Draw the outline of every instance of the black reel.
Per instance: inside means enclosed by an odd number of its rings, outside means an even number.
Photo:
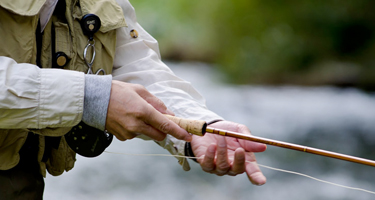
[[[105,131],[100,130],[90,126],[82,122],[81,122],[65,135],[65,139],[70,148],[78,154],[85,157],[95,157],[100,155],[111,143],[113,139],[113,135]]]

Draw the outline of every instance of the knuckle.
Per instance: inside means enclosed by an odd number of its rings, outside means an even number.
[[[244,166],[245,164],[245,159],[236,158],[234,163],[239,166]]]
[[[211,173],[214,169],[214,167],[212,166],[201,166],[202,170],[206,172],[210,172]]]
[[[203,159],[203,162],[201,163],[201,167],[203,171],[212,173],[213,172],[215,168],[215,164],[213,160],[213,158],[212,158],[207,155],[205,155]]]
[[[241,129],[245,128],[248,127],[243,124],[237,123],[237,127]]]
[[[136,93],[141,93],[147,91],[145,87],[142,85],[138,84],[134,84],[133,87],[134,91],[138,92]]]
[[[235,163],[243,165],[244,163],[245,165],[245,162],[246,156],[244,155],[235,155],[234,159]]]
[[[117,139],[121,141],[125,141],[127,139],[121,134],[117,134],[115,135]]]
[[[125,141],[126,139],[121,136],[116,135],[116,138],[121,141]]]
[[[136,90],[142,90],[144,87],[142,85],[138,84],[132,84],[132,87]]]
[[[159,127],[160,128],[158,129],[164,133],[169,133],[170,132],[170,128],[171,126],[170,122],[166,121],[162,123],[161,123]]]
[[[231,166],[227,163],[223,162],[224,163],[220,163],[217,165],[218,171],[222,171],[226,173],[229,169],[230,167]]]
[[[242,173],[238,173],[234,171],[229,171],[228,174],[230,176],[237,176],[235,175],[240,174]]]
[[[134,133],[139,129],[135,126],[127,126],[126,129],[128,133],[129,134],[125,134],[127,135],[131,135],[131,133]],[[130,136],[126,136],[128,137]]]
[[[124,130],[123,132],[118,135],[119,140],[122,141],[133,139],[135,136],[136,135],[132,134],[132,132],[128,130]]]
[[[248,127],[242,124],[237,124],[237,128],[239,132],[247,132],[251,133],[251,132],[248,128]]]
[[[141,118],[147,114],[147,109],[145,109],[145,105],[143,104],[134,104],[136,105],[132,105],[132,107],[130,107],[128,111],[132,117],[135,117],[132,119],[137,119]]]
[[[126,136],[125,134],[125,138],[128,140],[135,138],[135,135],[131,134],[127,134]]]
[[[135,121],[129,121],[129,122],[124,124],[123,126],[125,134],[123,134],[128,136],[126,137],[130,137],[134,135],[134,133],[138,132],[141,126]]]
[[[222,148],[218,148],[217,155],[218,156],[222,157],[226,157],[227,153],[227,149]]]

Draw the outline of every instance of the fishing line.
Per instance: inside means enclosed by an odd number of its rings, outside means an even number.
[[[257,163],[258,165],[259,166],[276,171],[292,174],[293,174],[309,178],[314,180],[320,182],[336,186],[348,189],[360,191],[372,194],[375,194],[375,192],[368,190],[367,190],[360,188],[356,188],[343,185],[327,181],[316,178],[302,173],[291,171],[281,169],[268,166]],[[247,161],[245,162],[250,162],[248,161]]]
[[[272,170],[287,173],[302,176],[316,181],[335,186],[347,189],[359,191],[372,194],[375,194],[375,192],[373,191],[367,190],[360,188],[351,187],[335,183],[316,178],[312,176],[297,172],[281,169],[268,166],[257,163],[258,166]],[[197,159],[200,157],[192,157],[180,155],[160,154],[142,154],[126,153],[114,152],[104,151],[104,152],[112,154],[116,154],[132,156],[153,156],[168,157],[187,158],[193,158]],[[250,163],[252,163],[249,161],[245,161]]]
[[[171,157],[184,158],[188,158],[193,159],[193,158],[197,159],[200,157],[192,157],[180,155],[176,155],[164,154],[142,154],[126,153],[114,152],[104,151],[104,152],[112,154],[128,155],[131,156],[153,156],[158,157],[156,156],[165,157]]]

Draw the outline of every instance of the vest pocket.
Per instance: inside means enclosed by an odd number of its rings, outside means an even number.
[[[72,43],[68,25],[64,23],[58,22],[54,22],[54,26],[53,30],[54,34],[52,35],[53,39],[52,50],[54,52],[53,57],[54,57],[53,62],[53,67],[57,68],[61,68],[65,67],[72,58]]]

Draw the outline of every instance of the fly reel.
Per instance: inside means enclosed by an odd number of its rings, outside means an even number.
[[[113,135],[106,131],[102,131],[93,127],[89,126],[83,122],[81,122],[65,135],[65,139],[70,148],[78,154],[85,157],[95,157],[100,155],[111,143],[113,139]]]

